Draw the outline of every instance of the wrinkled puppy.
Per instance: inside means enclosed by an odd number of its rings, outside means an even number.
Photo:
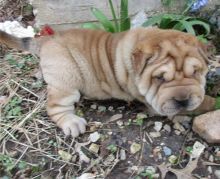
[[[130,101],[136,99],[151,107],[158,114],[163,115],[172,116],[184,110],[188,111],[193,110],[201,104],[204,98],[205,76],[207,72],[206,56],[205,47],[192,35],[173,30],[162,30],[155,28],[138,28],[129,31],[113,34],[98,30],[73,29],[59,32],[52,36],[34,39],[28,38],[19,39],[11,36],[3,32],[0,32],[0,42],[12,47],[36,53],[41,57],[40,65],[44,79],[47,83],[48,95],[48,99],[47,110],[50,117],[59,127],[63,129],[64,133],[76,137],[80,134],[85,132],[86,128],[86,120],[74,114],[74,104],[80,100],[80,93],[91,99],[104,99],[115,98]]]

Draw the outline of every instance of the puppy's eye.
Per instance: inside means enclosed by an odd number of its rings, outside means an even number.
[[[155,79],[161,82],[164,82],[165,81],[164,74],[160,74],[160,75],[154,77]]]

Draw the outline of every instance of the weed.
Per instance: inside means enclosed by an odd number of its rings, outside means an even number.
[[[117,150],[117,146],[115,144],[111,144],[107,146],[107,148],[111,153],[115,153]]]
[[[16,96],[14,96],[4,108],[4,112],[7,119],[16,118],[14,117],[21,116],[22,114],[21,106],[20,106],[22,102],[22,99]]]
[[[99,23],[98,24],[92,23],[86,23],[82,25],[83,28],[96,29],[104,29],[105,31],[113,33],[118,32],[126,31],[126,30],[130,29],[130,19],[128,13],[128,0],[121,0],[120,13],[120,17],[116,17],[115,9],[113,5],[112,0],[109,0],[109,3],[112,15],[113,21],[109,20],[103,12],[98,9],[93,7],[91,10],[92,14],[95,16]]]

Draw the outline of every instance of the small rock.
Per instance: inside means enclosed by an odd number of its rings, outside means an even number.
[[[97,109],[97,105],[95,104],[94,104],[90,106],[90,108],[96,110]]]
[[[117,114],[113,115],[110,119],[109,122],[113,122],[118,120],[122,118],[124,116],[121,114]]]
[[[170,156],[172,153],[172,151],[169,147],[165,146],[163,147],[163,151],[166,156]]]
[[[120,152],[120,160],[126,160],[126,153],[124,149],[121,149]]]
[[[172,164],[176,164],[178,157],[174,155],[171,155],[168,159],[168,161]]]
[[[153,152],[153,157],[156,159],[162,159],[161,150],[161,148],[162,147],[158,146],[154,148],[152,154]]]
[[[170,125],[166,124],[165,124],[163,128],[165,129],[163,130],[166,130],[169,134],[171,132],[171,128]]]
[[[150,132],[149,134],[151,137],[156,138],[161,137],[161,133],[159,132]]]
[[[72,156],[72,155],[65,151],[61,150],[59,150],[58,153],[63,160],[68,162],[69,161],[71,160]]]
[[[201,143],[197,141],[196,141],[193,146],[191,157],[192,155],[192,158],[198,158],[201,154],[201,152],[202,154],[205,148],[205,145],[204,145]]]
[[[173,128],[180,131],[181,132],[185,132],[185,128],[178,122],[174,123],[174,124]]]
[[[143,119],[147,118],[147,115],[143,113],[138,113],[136,117],[138,119]]]
[[[116,122],[119,127],[122,127],[123,125],[124,124],[122,120],[120,120]]]
[[[106,107],[104,106],[99,106],[98,108],[98,112],[105,112],[106,111]]]
[[[130,146],[130,152],[133,154],[138,153],[136,152],[140,151],[141,147],[141,145],[135,142],[131,144],[133,145]]]
[[[100,134],[97,132],[93,132],[95,133],[91,133],[89,137],[89,140],[92,142],[97,142],[100,138]]]
[[[220,170],[216,170],[214,173],[217,178],[218,179],[220,179]]]
[[[193,126],[193,131],[197,133],[209,143],[220,143],[220,110],[216,110],[216,111],[209,112],[205,114],[198,116],[194,119]]]
[[[212,162],[214,162],[214,156],[212,155],[209,156],[209,161]]]
[[[75,178],[78,179],[87,179],[91,178],[91,179],[96,177],[94,174],[90,173],[85,173],[80,176]]]
[[[216,153],[216,157],[220,157],[220,151],[217,151]]]
[[[209,166],[208,165],[207,170],[209,173],[210,174],[212,174],[212,168],[213,167]]]
[[[176,135],[180,135],[182,133],[178,130],[174,130],[174,132]]]
[[[113,111],[114,110],[113,106],[109,106],[108,109],[109,111]]]
[[[108,135],[112,135],[114,133],[112,131],[108,131],[107,133]]]
[[[97,154],[99,150],[99,145],[98,145],[94,143],[92,143],[89,148],[90,151],[96,153]]]
[[[154,123],[154,127],[155,131],[159,132],[162,128],[162,122],[155,121],[157,122]]]

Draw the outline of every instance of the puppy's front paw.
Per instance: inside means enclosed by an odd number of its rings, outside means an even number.
[[[59,127],[61,127],[65,135],[67,136],[71,135],[73,138],[77,137],[81,134],[85,133],[86,129],[86,125],[87,123],[85,119],[77,116],[75,115],[71,116],[70,118],[70,116],[65,118],[62,122],[62,123],[59,124]]]

